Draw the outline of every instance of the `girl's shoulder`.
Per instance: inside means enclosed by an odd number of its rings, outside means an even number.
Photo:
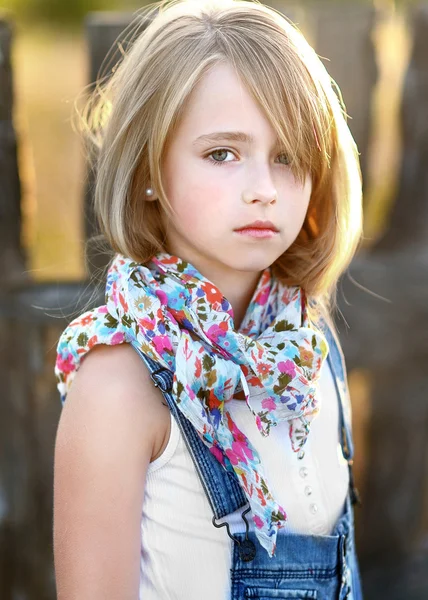
[[[117,426],[138,427],[141,444],[147,447],[138,449],[150,454],[150,463],[163,451],[169,434],[170,424],[170,412],[161,391],[154,386],[147,367],[129,343],[122,343],[117,345],[96,344],[84,357],[79,368],[76,372],[65,402],[64,408],[69,404],[79,405],[84,419],[85,412],[94,411],[99,412],[101,420],[112,418],[115,414]]]

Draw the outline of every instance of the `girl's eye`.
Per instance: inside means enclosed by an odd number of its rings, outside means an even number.
[[[282,156],[285,158],[285,162],[281,164],[288,165],[290,162],[286,154],[282,153],[282,154],[279,155]]]
[[[217,160],[219,157],[227,155],[228,153],[233,154],[233,152],[225,148],[220,148],[213,151],[205,157],[211,162],[216,165],[220,165],[226,162],[230,162],[230,161],[219,159],[221,160]],[[282,154],[278,155],[284,157],[285,161],[280,163],[287,166],[290,162],[286,154],[282,153]],[[215,158],[210,158],[213,156]]]
[[[209,157],[217,155],[217,157],[220,155],[224,155],[229,153],[231,154],[233,153],[229,150],[224,148],[214,150],[207,156]],[[216,158],[212,159],[210,157],[210,161],[215,164],[220,164],[224,162],[228,162],[230,161],[222,160],[217,160]]]

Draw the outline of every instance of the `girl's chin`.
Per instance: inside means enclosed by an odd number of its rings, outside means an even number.
[[[257,272],[262,271],[269,267],[276,260],[277,256],[270,257],[266,256],[262,257],[259,256],[255,257],[246,255],[240,258],[234,256],[232,261],[229,257],[225,263],[230,269],[242,272]]]
[[[202,242],[198,239],[198,244],[188,244],[189,250],[186,254],[185,259],[198,264],[213,263],[219,266],[224,265],[225,269],[240,272],[251,272],[262,271],[271,266],[280,255],[277,248],[260,247],[258,248],[240,245],[223,243],[223,245],[217,241],[211,244],[206,241]]]

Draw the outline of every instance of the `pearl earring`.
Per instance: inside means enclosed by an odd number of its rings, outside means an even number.
[[[149,196],[153,196],[154,192],[152,188],[147,188],[146,191],[146,195]]]

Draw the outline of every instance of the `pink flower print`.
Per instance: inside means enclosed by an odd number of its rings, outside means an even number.
[[[170,352],[171,350],[172,352],[172,347],[170,338],[167,336],[153,336],[152,341],[155,346],[156,350],[158,354],[162,354],[165,350]]]
[[[123,343],[124,339],[124,333],[122,332],[118,332],[114,334],[111,339],[111,344],[114,345],[118,344]]]
[[[209,339],[216,343],[217,343],[219,338],[225,336],[227,331],[227,324],[223,322],[219,324],[220,325],[216,324],[212,325],[207,331],[207,335]]]
[[[264,523],[263,522],[258,515],[253,515],[253,521],[254,523],[258,529],[262,529]]]
[[[210,451],[221,464],[224,465],[224,456],[220,449],[215,446],[211,446],[209,449]]]
[[[162,290],[158,290],[160,289],[156,290],[156,294],[159,299],[161,303],[161,304],[166,306],[168,303],[168,299],[166,293]]]
[[[96,310],[101,314],[106,314],[108,312],[108,308],[107,305],[104,305],[100,307]]]
[[[230,459],[233,464],[237,464],[238,457],[242,457],[242,460],[246,463],[247,461],[244,452],[252,461],[254,457],[252,451],[249,447],[249,441],[242,431],[241,432],[231,418],[230,413],[226,411],[226,416],[228,424],[228,427],[232,433],[234,440],[232,444],[232,450],[227,450],[226,453]],[[231,458],[228,453],[228,452],[231,453]]]
[[[288,361],[283,361],[278,363],[278,368],[281,373],[285,373],[293,378],[294,378],[296,370],[296,366],[294,362],[291,360],[286,360]]]
[[[241,461],[247,464],[247,455],[251,459],[254,457],[251,451],[245,443],[234,441],[232,444],[232,448],[226,450],[226,454],[229,459],[233,465],[237,465]]]
[[[190,384],[186,384],[186,388],[188,395],[191,400],[194,400],[196,397],[195,393],[189,385]]]
[[[57,356],[56,365],[57,369],[67,374],[73,371],[74,370],[74,366],[73,357],[71,354],[67,354],[66,358],[62,358],[62,356],[58,354]]]
[[[255,298],[255,303],[261,306],[263,306],[267,303],[269,296],[270,291],[268,287],[263,288]]]
[[[273,410],[276,408],[276,404],[273,398],[272,397],[268,397],[262,401],[262,407],[268,410]]]
[[[233,465],[237,465],[239,462],[239,457],[230,449],[226,449],[225,453],[228,458]]]

